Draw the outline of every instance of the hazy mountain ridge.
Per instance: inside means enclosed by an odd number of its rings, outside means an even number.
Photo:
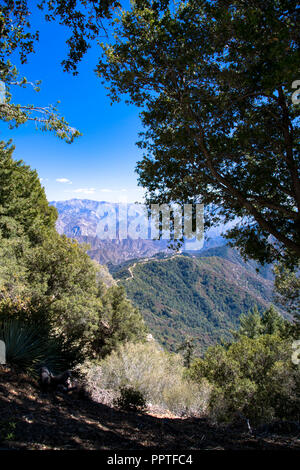
[[[130,259],[137,258],[150,257],[160,252],[171,252],[168,248],[168,242],[164,240],[133,239],[129,238],[125,239],[101,239],[96,235],[97,229],[97,225],[100,219],[97,213],[102,204],[114,209],[119,205],[116,203],[111,203],[88,200],[80,200],[75,199],[67,201],[52,202],[50,203],[55,206],[58,211],[59,217],[57,223],[57,228],[58,232],[72,238],[76,238],[81,243],[86,243],[90,245],[90,249],[88,253],[91,257],[101,264],[106,264],[110,262],[114,264],[118,264]],[[131,204],[132,208],[136,204]],[[115,222],[111,220],[112,225]]]
[[[106,264],[110,262],[114,264],[119,264],[125,261],[137,258],[151,257],[161,252],[165,253],[172,254],[172,250],[168,249],[168,240],[134,239],[129,237],[126,239],[101,239],[96,236],[97,226],[100,218],[97,212],[104,205],[114,210],[119,206],[119,203],[110,203],[103,201],[98,201],[74,199],[66,201],[53,201],[49,203],[57,208],[59,217],[56,225],[58,232],[72,238],[76,238],[81,243],[87,243],[92,247],[88,252],[90,256],[101,264]],[[221,235],[224,226],[220,226],[209,230],[205,235],[203,250],[212,247],[220,246],[226,242]],[[128,206],[132,213],[137,205],[131,202]],[[114,220],[107,218],[113,224]],[[125,203],[121,203],[121,205],[125,206]]]

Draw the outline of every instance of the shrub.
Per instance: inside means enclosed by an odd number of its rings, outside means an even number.
[[[128,387],[121,387],[120,391],[120,395],[115,401],[115,405],[119,408],[123,410],[130,411],[144,411],[146,408],[146,401],[144,396],[141,391],[137,390],[132,387],[126,386]]]
[[[16,423],[11,421],[0,421],[0,442],[9,441],[14,440],[15,436]]]
[[[300,420],[300,400],[298,392],[300,383],[300,368],[293,364],[291,359],[292,351],[291,345],[292,341],[284,339],[277,334],[270,335],[266,334],[256,338],[240,337],[239,341],[232,344],[226,349],[218,345],[209,349],[203,359],[197,359],[193,364],[188,375],[197,382],[201,382],[205,377],[213,387],[210,397],[209,409],[212,416],[219,421],[231,421],[239,415],[248,419],[254,424],[269,422],[278,419]]]
[[[155,343],[126,343],[108,356],[98,364],[89,364],[86,374],[88,383],[88,387],[96,389],[105,389],[116,392],[125,387],[130,387],[142,393],[147,403],[169,410],[179,415],[188,414],[199,414],[205,411],[208,403],[210,386],[206,380],[198,384],[184,378],[185,369],[182,363],[182,357],[178,354],[171,354],[159,349]]]

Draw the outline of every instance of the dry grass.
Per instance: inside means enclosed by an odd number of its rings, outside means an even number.
[[[199,385],[184,378],[184,369],[181,356],[167,353],[158,348],[155,343],[137,344],[128,343],[121,346],[118,351],[114,352],[99,364],[86,364],[84,368],[87,386],[95,398],[101,402],[101,395],[107,400],[108,395],[112,401],[117,394],[120,388],[126,386],[134,387],[143,394],[149,406],[155,406],[164,411],[168,410],[178,416],[199,416],[204,415],[207,409],[210,393],[210,386],[205,380]]]

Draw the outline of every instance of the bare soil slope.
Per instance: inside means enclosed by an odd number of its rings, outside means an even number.
[[[35,381],[24,374],[19,374],[4,366],[0,366],[0,449],[61,449],[66,450],[75,449],[121,450],[161,449],[171,451],[202,449],[252,449],[279,450],[294,449],[300,450],[300,433],[295,431],[283,434],[263,432],[251,434],[241,428],[224,428],[211,426],[206,419],[184,418],[120,411],[90,400],[81,400],[73,396],[68,396],[57,393],[41,393]]]

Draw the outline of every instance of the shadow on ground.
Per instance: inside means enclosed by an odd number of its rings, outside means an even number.
[[[75,397],[52,393],[42,394],[37,387],[35,382],[27,376],[13,373],[9,369],[1,367],[0,372],[0,448],[23,449],[65,449],[129,450],[158,449],[172,451],[204,449],[262,449],[269,450],[300,449],[300,435],[278,436],[274,435],[254,436],[246,432],[212,426],[206,419],[191,418],[181,419],[161,418],[145,414],[130,412],[123,412],[89,400],[81,400]]]

